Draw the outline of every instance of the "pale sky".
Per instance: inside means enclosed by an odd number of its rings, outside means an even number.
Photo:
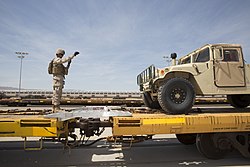
[[[18,87],[20,62],[15,52],[19,51],[30,53],[23,60],[22,88],[52,90],[52,76],[47,73],[48,62],[55,56],[56,48],[64,48],[67,56],[79,50],[80,54],[73,60],[66,81],[65,89],[70,89],[90,91],[139,91],[136,82],[136,76],[152,63],[157,67],[165,67],[167,63],[163,56],[168,56],[174,51],[180,57],[208,43],[236,43],[242,45],[246,61],[250,64],[250,0],[244,0],[0,0],[0,86]]]

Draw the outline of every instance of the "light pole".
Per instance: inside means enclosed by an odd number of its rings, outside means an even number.
[[[21,59],[20,64],[20,70],[19,83],[19,90],[18,97],[20,97],[21,83],[22,68],[22,60],[25,56],[23,55],[28,55],[28,53],[26,52],[15,52],[15,54],[19,55],[17,57]]]
[[[171,61],[169,56],[163,56],[164,60],[165,58],[168,66],[169,66],[169,65]]]

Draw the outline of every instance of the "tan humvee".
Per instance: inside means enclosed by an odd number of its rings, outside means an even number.
[[[161,69],[156,69],[154,65],[152,65],[137,76],[137,82],[140,87],[140,92],[142,90],[144,102],[148,107],[157,109],[161,108],[165,111],[172,114],[179,114],[186,113],[190,111],[194,103],[196,95],[227,95],[228,102],[235,107],[242,108],[247,107],[250,103],[250,64],[245,64],[241,46],[237,44],[208,44],[182,57],[177,62],[176,57],[177,57],[176,53],[171,54],[172,62],[172,66]]]

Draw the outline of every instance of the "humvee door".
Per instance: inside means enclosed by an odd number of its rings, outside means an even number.
[[[237,87],[245,86],[245,81],[244,62],[242,55],[241,48],[227,48],[218,47],[214,48],[214,73],[215,85],[219,87],[232,87],[239,86]]]

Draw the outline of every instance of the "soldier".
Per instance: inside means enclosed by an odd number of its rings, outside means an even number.
[[[59,48],[56,52],[56,56],[51,62],[49,66],[49,73],[52,74],[53,74],[53,93],[52,104],[53,106],[52,111],[55,112],[59,112],[60,110],[60,103],[62,94],[62,90],[64,87],[64,83],[65,75],[69,74],[68,73],[68,70],[72,59],[77,55],[79,54],[79,52],[75,52],[74,54],[68,57],[63,58],[65,51],[64,50]],[[65,63],[68,62],[68,64],[66,67],[62,64]],[[51,68],[51,72],[50,70]]]

